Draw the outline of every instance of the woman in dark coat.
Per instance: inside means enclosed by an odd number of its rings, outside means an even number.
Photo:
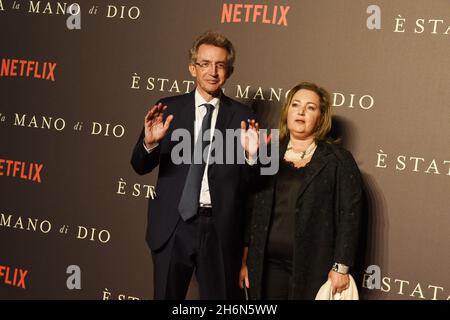
[[[247,246],[244,251],[240,276],[240,286],[249,288],[250,299],[314,299],[321,286],[330,278],[334,292],[341,292],[349,286],[349,269],[354,263],[360,227],[362,192],[360,172],[351,154],[337,145],[327,142],[331,126],[330,96],[327,92],[313,83],[303,82],[296,86],[289,92],[281,112],[280,129],[279,171],[275,176],[258,176],[257,189],[250,204],[250,219],[247,229]]]

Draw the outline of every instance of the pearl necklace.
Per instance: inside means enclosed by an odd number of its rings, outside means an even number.
[[[305,151],[299,151],[301,152],[294,151],[290,141],[289,141],[286,152],[285,153],[285,158],[289,160],[292,160],[299,161],[312,156],[317,147],[316,143],[315,142],[311,143]]]

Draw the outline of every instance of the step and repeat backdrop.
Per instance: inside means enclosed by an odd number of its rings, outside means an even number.
[[[363,175],[367,200],[365,232],[361,241],[365,248],[360,258],[365,274],[358,278],[362,299],[449,299],[450,295],[450,225],[449,208],[450,174],[450,0],[343,0],[223,1],[199,0],[129,1],[101,0],[70,2],[52,1],[0,0],[0,299],[153,299],[152,260],[145,241],[147,203],[154,197],[157,172],[138,177],[130,165],[131,152],[141,130],[146,111],[160,98],[190,92],[196,87],[188,71],[188,51],[195,38],[207,30],[220,31],[233,42],[237,51],[235,72],[225,85],[225,94],[253,107],[265,128],[275,128],[283,100],[288,90],[301,81],[313,81],[326,88],[332,95],[335,133],[354,156]],[[194,278],[188,294],[190,300],[199,297]]]

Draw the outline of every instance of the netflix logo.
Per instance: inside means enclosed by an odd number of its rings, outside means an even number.
[[[41,172],[44,164],[32,163],[28,163],[20,161],[3,159],[0,159],[0,176],[4,176],[13,177],[26,180],[29,180],[33,182],[40,183],[42,182],[41,176]]]
[[[243,22],[250,23],[256,23],[278,25],[288,27],[288,21],[287,16],[290,6],[274,5],[248,4],[228,3],[224,3],[222,8],[221,23],[239,23]]]
[[[48,62],[43,62],[28,60],[23,60],[6,58],[2,58],[1,64],[0,75],[2,77],[26,77],[46,80],[54,82],[55,80],[55,70],[58,63]]]
[[[28,270],[25,270],[18,268],[9,267],[9,266],[0,265],[0,283],[4,283],[4,284],[20,288],[26,289],[26,282],[25,282],[27,274],[28,274]]]

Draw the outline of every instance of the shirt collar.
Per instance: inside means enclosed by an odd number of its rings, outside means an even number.
[[[210,104],[214,106],[214,108],[217,108],[219,106],[220,98],[220,97],[213,98],[211,101],[207,102],[201,95],[198,90],[197,88],[195,91],[195,107],[197,107],[201,106],[205,104]]]

